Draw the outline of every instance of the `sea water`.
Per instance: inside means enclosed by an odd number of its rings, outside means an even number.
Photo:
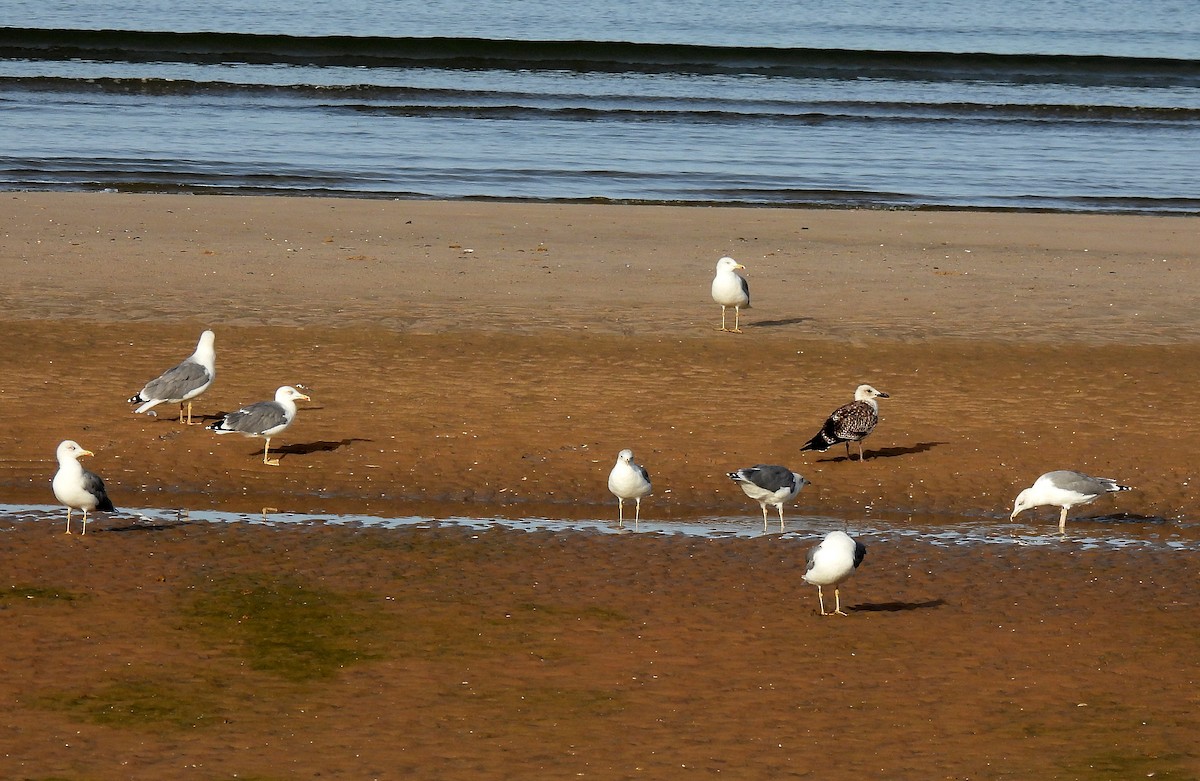
[[[8,0],[0,13],[0,188],[11,190],[110,190],[662,203],[1200,213],[1195,182],[1200,143],[1200,12],[1179,0],[1077,1],[846,0],[836,4],[799,0],[594,2],[349,0],[331,5],[223,0],[208,3]]]

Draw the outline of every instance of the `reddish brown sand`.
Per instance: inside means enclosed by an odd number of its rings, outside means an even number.
[[[1195,442],[1188,403],[1200,378],[1198,220],[1175,218],[578,206],[70,194],[3,195],[0,270],[3,274],[0,499],[14,505],[48,504],[57,441],[80,440],[119,508],[589,519],[616,516],[604,481],[618,450],[630,446],[655,478],[645,515],[679,521],[760,513],[723,474],[754,462],[786,463],[813,481],[790,510],[792,535],[732,539],[420,528],[398,530],[139,521],[132,513],[97,518],[86,536],[61,534],[61,516],[1,522],[5,574],[0,779],[587,778],[1200,778],[1196,555],[1161,540],[1194,541]],[[261,442],[178,425],[174,404],[138,417],[123,400],[191,351],[203,327],[217,331],[218,381],[194,407],[204,421],[296,383],[312,396],[276,447],[282,466],[263,465]],[[873,525],[995,523],[998,544],[948,545],[863,534],[868,560],[843,589],[850,616],[822,618],[801,573],[810,536],[824,531],[803,515]],[[1073,511],[1066,540],[1032,548],[1008,542],[1011,499],[1044,470],[1067,467],[1117,478],[1137,489]],[[891,393],[863,463],[797,449],[861,381]],[[745,263],[755,301],[740,335],[723,334],[707,286],[721,254]],[[1127,550],[1081,546],[1078,535],[1123,536],[1149,541]],[[1054,529],[1056,509],[1020,516],[1030,533]],[[345,646],[308,649],[286,630]],[[333,659],[332,667],[288,667],[307,655]]]

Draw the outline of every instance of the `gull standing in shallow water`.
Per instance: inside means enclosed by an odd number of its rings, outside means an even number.
[[[623,526],[623,501],[632,498],[635,502],[635,525],[640,521],[640,504],[641,498],[650,494],[653,489],[647,470],[633,461],[634,453],[629,449],[623,449],[618,455],[617,460],[608,478],[608,489],[618,498],[619,512],[619,525]]]
[[[78,459],[83,456],[90,456],[95,454],[81,447],[76,441],[66,440],[59,444],[56,452],[59,468],[52,481],[53,492],[58,501],[67,507],[66,533],[71,534],[70,525],[72,509],[80,509],[83,513],[82,534],[86,534],[86,527],[89,511],[94,510],[114,512],[114,507],[106,492],[102,479],[97,475],[83,468]]]
[[[767,529],[768,517],[767,508],[769,504],[778,510],[780,525],[780,532],[784,531],[783,504],[794,499],[808,482],[804,477],[782,466],[760,464],[754,466],[727,473],[728,477],[740,486],[748,497],[759,502],[762,510],[764,522],[764,533]]]
[[[158,404],[166,402],[180,403],[180,423],[185,422],[183,407],[187,401],[187,424],[191,425],[192,401],[206,391],[215,378],[215,333],[206,329],[200,337],[195,352],[181,363],[147,383],[143,389],[129,399],[129,403],[141,403],[135,412],[140,414],[146,412]]]
[[[714,301],[722,306],[722,322],[719,330],[740,333],[740,308],[750,308],[750,298],[748,282],[736,270],[746,268],[731,257],[723,257],[716,263],[716,274],[712,282],[711,293]],[[731,306],[735,308],[735,323],[733,329],[728,329],[726,325],[726,309]]]
[[[1010,522],[1022,511],[1033,507],[1049,505],[1061,507],[1059,530],[1060,534],[1064,534],[1068,510],[1074,506],[1089,503],[1105,493],[1133,490],[1129,486],[1121,485],[1111,478],[1093,477],[1071,470],[1058,470],[1042,474],[1031,487],[1020,492],[1015,501],[1014,508],[1010,516]]]
[[[835,410],[826,421],[821,430],[800,449],[824,452],[830,447],[843,441],[846,445],[847,460],[850,459],[850,441],[857,441],[861,463],[864,459],[862,440],[872,433],[879,421],[877,398],[889,398],[888,394],[877,390],[870,385],[862,384],[856,389],[855,400]]]
[[[837,586],[849,577],[865,558],[866,547],[841,530],[828,533],[821,542],[810,550],[807,557],[807,568],[803,578],[807,582],[817,586],[820,605],[821,615],[830,615],[824,608],[822,586],[832,584],[835,588],[835,615],[845,615],[840,606],[840,592]]]
[[[249,437],[263,437],[266,441],[264,451],[264,464],[279,466],[279,459],[269,459],[269,449],[271,438],[285,430],[292,422],[297,412],[295,400],[310,400],[309,396],[290,386],[282,386],[276,391],[274,401],[264,401],[255,403],[228,414],[208,428],[220,434],[229,433],[239,433]]]

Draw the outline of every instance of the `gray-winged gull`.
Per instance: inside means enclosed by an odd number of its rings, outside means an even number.
[[[617,460],[608,478],[608,489],[618,498],[619,514],[619,524],[623,526],[623,502],[628,499],[635,500],[635,525],[640,519],[640,504],[641,498],[650,494],[653,489],[647,470],[633,461],[634,455],[631,449],[623,449],[618,455]]]
[[[762,510],[764,522],[764,532],[767,528],[768,518],[767,508],[769,504],[778,510],[781,531],[784,531],[783,504],[794,499],[808,482],[804,477],[782,466],[760,464],[727,473],[728,477],[740,486],[748,497],[759,502]]]
[[[879,421],[877,398],[889,398],[888,394],[877,390],[870,385],[864,384],[855,389],[855,400],[840,407],[830,415],[819,432],[800,449],[824,452],[834,445],[845,442],[847,459],[850,458],[850,441],[857,442],[860,453],[860,462],[864,460],[862,440],[872,433]]]
[[[1048,505],[1061,507],[1059,528],[1060,534],[1064,533],[1068,510],[1074,506],[1089,503],[1105,493],[1133,490],[1128,486],[1122,485],[1110,478],[1092,477],[1073,470],[1056,470],[1041,475],[1031,487],[1020,492],[1016,499],[1010,520],[1014,519],[1022,511],[1033,507]]]
[[[740,308],[750,308],[750,298],[748,282],[736,270],[746,268],[731,257],[723,257],[716,263],[716,273],[712,282],[711,291],[713,300],[722,306],[722,320],[720,330],[740,333]],[[735,307],[735,323],[733,329],[728,329],[726,325],[726,311],[728,307]]]
[[[180,423],[184,422],[184,401],[188,402],[186,423],[191,426],[192,401],[207,390],[215,378],[215,333],[206,329],[201,335],[194,353],[182,362],[146,384],[144,388],[127,401],[140,404],[135,413],[144,413],[163,402],[180,403]]]
[[[265,437],[264,464],[279,466],[279,459],[269,459],[269,449],[271,438],[285,430],[293,421],[297,411],[295,400],[310,400],[309,396],[290,386],[282,386],[276,391],[274,401],[257,402],[225,415],[220,421],[212,424],[209,428],[219,434],[238,433],[251,437]]]
[[[830,615],[824,609],[822,586],[831,585],[835,587],[835,614],[848,615],[841,610],[839,584],[847,579],[862,562],[866,553],[866,547],[842,531],[834,531],[826,535],[822,541],[807,553],[807,568],[803,578],[807,582],[817,586],[820,605],[821,615]]]
[[[92,452],[83,448],[76,441],[66,440],[58,445],[56,452],[59,468],[52,480],[53,492],[58,501],[67,507],[66,533],[71,534],[70,526],[72,509],[80,509],[83,513],[82,533],[85,534],[89,511],[96,510],[114,513],[114,507],[106,492],[102,479],[97,475],[83,468],[78,459],[83,456],[93,456]]]

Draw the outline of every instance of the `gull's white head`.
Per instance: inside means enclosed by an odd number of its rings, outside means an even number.
[[[195,359],[208,367],[212,372],[215,359],[215,333],[211,330],[205,330],[200,337],[194,355]]]
[[[745,269],[745,266],[739,263],[731,257],[726,256],[719,259],[716,266],[716,270],[719,272],[724,271],[730,271],[730,272],[741,269]]]
[[[1019,493],[1015,501],[1013,510],[1010,516],[1010,520],[1014,519],[1019,513],[1027,509],[1037,506],[1037,503],[1033,501],[1031,495],[1032,489],[1025,489]]]
[[[865,401],[877,398],[889,398],[889,394],[882,392],[867,384],[863,384],[857,387],[854,398],[860,401]]]
[[[90,451],[85,449],[76,442],[72,440],[65,440],[59,444],[56,451],[57,457],[60,463],[69,460],[76,460],[81,457],[95,455]]]
[[[302,400],[311,400],[309,396],[303,393],[291,386],[282,386],[275,392],[275,401],[280,402]]]
[[[628,464],[632,463],[634,455],[632,450],[628,449],[624,449],[618,453],[618,461],[624,462]]]

